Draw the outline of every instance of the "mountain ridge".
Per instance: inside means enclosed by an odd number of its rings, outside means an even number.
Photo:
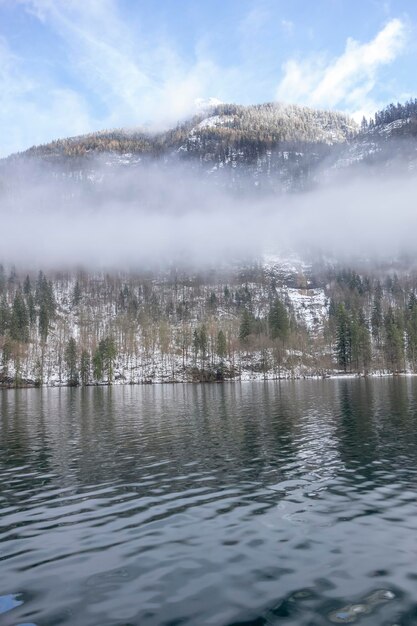
[[[0,161],[0,178],[13,180],[15,165],[26,162],[38,164],[47,174],[73,176],[80,180],[87,178],[97,183],[107,174],[114,172],[115,167],[136,168],[150,162],[162,169],[179,164],[195,174],[200,180],[209,179],[218,186],[243,193],[274,193],[305,191],[348,170],[354,174],[365,164],[372,174],[417,170],[417,100],[403,104],[389,105],[368,121],[364,119],[360,126],[346,114],[294,105],[271,103],[248,106],[218,103],[207,107],[188,119],[167,130],[155,132],[142,128],[104,130],[84,135],[56,140],[10,156]]]
[[[191,132],[202,131],[208,129],[228,129],[230,138],[235,139],[234,135],[242,132],[258,134],[261,141],[279,142],[288,141],[323,141],[330,143],[341,141],[356,133],[359,127],[354,120],[344,113],[322,110],[296,105],[276,103],[268,103],[247,106],[243,105],[222,103],[210,105],[191,117],[166,130],[151,132],[144,127],[120,128],[98,131],[72,137],[62,138],[10,155],[7,158],[25,155],[50,156],[79,156],[93,150],[100,152],[115,151],[141,151],[151,147],[157,152],[160,147],[164,145],[169,148],[178,148],[188,139]],[[218,123],[200,126],[204,120],[218,118]]]

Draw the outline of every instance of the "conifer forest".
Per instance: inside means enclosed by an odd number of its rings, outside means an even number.
[[[3,385],[77,385],[167,382],[185,382],[291,378],[348,374],[363,375],[415,371],[417,364],[417,271],[399,271],[393,273],[339,269],[335,266],[295,266],[285,272],[277,259],[273,264],[257,263],[228,271],[185,273],[172,270],[157,274],[64,272],[29,274],[0,267],[0,379]]]

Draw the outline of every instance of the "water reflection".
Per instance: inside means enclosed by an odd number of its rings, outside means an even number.
[[[417,506],[416,500],[417,414],[417,380],[399,378],[378,380],[311,381],[251,384],[31,390],[9,390],[0,392],[0,562],[1,569],[0,598],[18,599],[1,614],[5,624],[158,625],[167,624],[328,624],[340,614],[367,624],[413,624],[415,605]],[[392,594],[388,603],[372,601],[382,592]]]

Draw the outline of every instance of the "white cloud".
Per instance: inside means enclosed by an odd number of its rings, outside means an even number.
[[[59,88],[52,84],[41,82],[24,70],[24,63],[20,58],[13,54],[4,39],[0,39],[0,123],[3,129],[0,157],[33,144],[42,143],[55,137],[80,134],[87,131],[95,123],[89,114],[87,104],[81,95],[70,89]]]
[[[178,55],[174,47],[166,39],[145,33],[138,24],[132,25],[119,13],[118,3],[113,0],[90,0],[86,3],[75,0],[21,0],[26,8],[55,31],[64,41],[72,69],[87,89],[92,90],[107,110],[106,126],[152,122],[169,123],[191,112],[195,98],[217,95],[211,92],[212,86],[226,84],[228,73],[222,78],[222,70],[200,51],[195,51],[194,59],[188,62]]]
[[[224,92],[231,92],[234,85],[239,85],[239,70],[220,68],[201,47],[197,46],[193,58],[186,60],[179,55],[173,45],[165,38],[143,32],[139,24],[131,24],[120,12],[120,4],[115,0],[17,0],[22,8],[63,42],[55,58],[51,54],[51,63],[34,66],[26,59],[15,56],[7,41],[0,39],[0,126],[9,130],[3,134],[0,156],[60,137],[73,135],[109,128],[147,124],[155,128],[172,124],[194,111],[194,101],[200,97],[218,96],[224,100]]]
[[[10,47],[13,42],[0,39],[0,126],[8,131],[3,133],[0,156],[60,137],[108,128],[148,124],[150,128],[170,125],[190,113],[197,98],[215,96],[225,102],[248,93],[242,85],[255,84],[258,90],[270,91],[254,63],[257,58],[256,36],[242,53],[243,62],[235,66],[222,67],[213,60],[201,41],[197,43],[193,54],[185,59],[165,35],[145,32],[139,22],[131,23],[121,11],[122,4],[116,0],[12,0],[44,26],[45,36],[61,43],[55,54],[52,50],[51,59],[35,65],[27,58],[18,58]],[[390,21],[370,43],[361,44],[349,39],[344,53],[338,58],[328,61],[324,57],[306,61],[288,60],[284,68],[284,76],[277,91],[278,99],[326,107],[339,107],[354,113],[363,108],[374,109],[371,99],[379,67],[394,59],[404,44],[406,27],[399,19]],[[268,13],[260,6],[250,11],[238,28],[242,40],[246,41],[256,32],[257,36],[268,21]],[[277,26],[289,32],[293,25],[283,20]]]
[[[239,29],[241,34],[245,37],[253,37],[253,35],[259,33],[263,28],[268,21],[269,17],[269,13],[264,7],[260,6],[254,6],[245,16],[239,25]]]
[[[277,99],[323,108],[341,108],[358,116],[372,105],[372,93],[377,81],[378,70],[383,66],[393,61],[404,48],[406,40],[406,27],[400,19],[391,19],[371,42],[362,44],[348,38],[345,50],[341,56],[329,60],[321,56],[303,61],[290,59],[283,65],[284,75],[278,87],[276,94]]]

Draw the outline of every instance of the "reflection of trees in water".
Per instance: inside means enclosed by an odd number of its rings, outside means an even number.
[[[324,384],[322,389],[323,397],[322,406],[309,411],[306,406],[301,423],[300,434],[297,442],[299,445],[298,450],[299,472],[313,481],[319,481],[326,480],[334,476],[340,468],[341,463],[337,439],[337,429],[334,416],[334,389],[330,389]]]
[[[264,474],[280,468],[283,457],[291,456],[294,425],[297,419],[294,413],[294,404],[286,391],[281,390],[286,383],[272,382],[274,383],[233,385],[215,388],[208,386],[201,391],[203,396],[202,411],[206,431],[201,443],[205,448],[215,446],[220,468],[222,457],[231,460],[223,479],[234,477],[242,479],[243,471],[247,480],[260,481],[264,479]]]
[[[356,381],[346,380],[340,381],[339,402],[340,421],[337,433],[341,457],[347,468],[354,469],[363,476],[364,481],[372,480],[374,484],[387,481],[388,472],[397,470],[404,458],[407,465],[410,458],[415,458],[417,450],[416,413],[417,386],[415,380],[400,378],[387,378],[379,380],[372,379]],[[352,481],[357,482],[357,476],[351,473]]]
[[[76,489],[80,486],[104,483],[135,484],[142,495],[152,494],[158,484],[162,494],[178,487],[179,491],[196,486],[196,481],[205,486],[204,477],[213,479],[212,485],[226,487],[243,481],[269,485],[298,474],[335,472],[342,462],[347,468],[363,466],[369,477],[377,468],[373,462],[384,457],[387,451],[410,454],[416,451],[417,384],[411,379],[388,379],[384,380],[291,381],[235,385],[177,385],[138,387],[101,387],[81,389],[11,390],[1,393],[0,451],[2,467],[28,465],[28,473],[48,475],[44,480]],[[395,457],[388,462],[395,464]]]
[[[385,396],[386,400],[386,404],[385,411],[381,411],[383,420],[385,425],[391,428],[396,428],[400,426],[410,434],[415,431],[412,421],[414,409],[414,418],[416,414],[415,404],[413,401],[413,390],[417,391],[413,385],[410,386],[410,378],[396,377],[391,377],[384,381],[386,392]],[[414,399],[417,397],[414,392]]]
[[[9,500],[11,505],[20,499],[19,493],[28,489],[35,490],[42,489],[51,482],[50,470],[51,466],[51,449],[46,428],[47,415],[45,414],[44,397],[48,392],[40,390],[18,389],[0,392],[0,474],[3,487],[1,494],[5,499]]]
[[[0,450],[1,462],[7,466],[19,466],[34,463],[41,469],[48,469],[48,451],[49,447],[47,433],[45,429],[45,413],[44,396],[49,392],[41,390],[18,389],[14,390],[6,390],[0,393]]]
[[[337,409],[338,419],[337,435],[341,459],[348,468],[355,467],[359,464],[371,462],[378,456],[377,447],[377,433],[375,429],[375,404],[372,381],[365,379],[361,380],[338,380],[338,393],[339,405]]]
[[[386,389],[385,404],[380,407],[379,434],[385,458],[390,458],[395,466],[409,465],[410,458],[414,464],[417,453],[417,386],[414,379],[399,377],[395,377],[386,380],[384,385]]]
[[[162,493],[172,490],[175,482],[181,491],[196,486],[196,478],[200,477],[204,486],[204,477],[214,479],[211,485],[224,488],[243,481],[263,481],[265,472],[279,471],[282,460],[292,453],[292,434],[296,418],[294,414],[294,398],[283,392],[279,383],[268,385],[218,385],[142,387],[30,390],[2,393],[1,447],[3,465],[28,465],[28,473],[43,475],[44,484],[75,489],[102,483],[134,484],[142,496],[153,494],[157,485]]]
[[[27,422],[25,418],[25,398],[22,394],[22,390],[8,390],[0,393],[1,407],[0,434],[0,462],[6,467],[21,466],[26,462],[30,447],[29,443],[30,437],[27,427]]]

